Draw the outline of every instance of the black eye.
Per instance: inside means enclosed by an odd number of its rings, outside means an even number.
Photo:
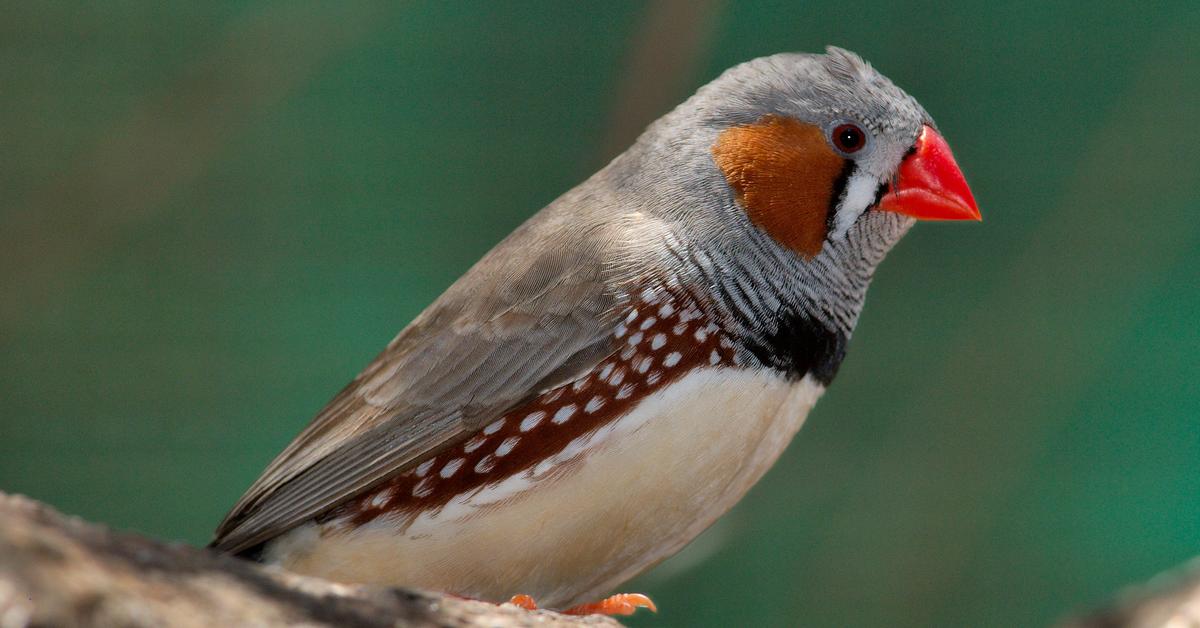
[[[854,153],[862,149],[866,142],[866,136],[862,129],[855,125],[851,124],[842,124],[835,128],[831,137],[833,144],[840,150],[845,153]]]

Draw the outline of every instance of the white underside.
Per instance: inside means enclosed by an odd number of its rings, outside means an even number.
[[[530,594],[543,606],[563,607],[595,599],[678,550],[731,508],[777,459],[801,425],[824,388],[808,377],[793,383],[767,371],[715,368],[698,370],[642,401],[631,413],[573,444],[555,460],[406,523],[394,518],[379,518],[349,533],[307,524],[282,536],[267,547],[266,559],[295,571],[345,582],[414,586],[499,602],[519,593]]]

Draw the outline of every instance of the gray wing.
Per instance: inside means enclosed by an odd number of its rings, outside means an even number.
[[[573,226],[569,217],[543,212],[529,221],[489,253],[392,341],[387,348],[318,414],[300,435],[273,461],[218,527],[212,546],[234,553],[256,546],[317,515],[471,433],[532,395],[589,367],[613,350],[610,331],[615,324],[618,297],[608,288],[616,283],[602,260],[608,238],[601,227]]]

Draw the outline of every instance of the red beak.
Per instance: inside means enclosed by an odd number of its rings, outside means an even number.
[[[981,220],[981,215],[971,192],[960,169],[956,163],[948,145],[941,135],[926,124],[917,140],[914,151],[903,160],[898,170],[898,180],[880,200],[879,209],[898,213],[924,220]]]

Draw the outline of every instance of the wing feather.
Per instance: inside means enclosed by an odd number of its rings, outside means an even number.
[[[619,283],[605,264],[605,247],[614,239],[605,237],[599,224],[592,229],[562,229],[564,217],[546,210],[525,224],[494,249],[396,337],[356,379],[343,389],[267,468],[218,527],[212,546],[237,553],[261,544],[461,439],[561,378],[573,376],[612,351],[611,331],[620,297],[610,287]]]

